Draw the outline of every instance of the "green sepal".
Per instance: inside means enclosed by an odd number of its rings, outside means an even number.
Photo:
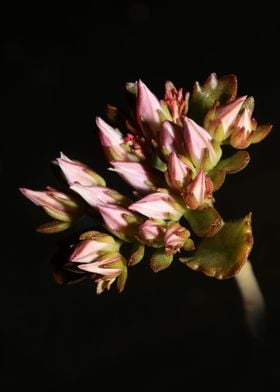
[[[138,242],[135,242],[132,249],[132,253],[128,261],[128,265],[131,266],[133,266],[137,264],[143,259],[145,251],[145,245],[142,244]]]
[[[195,234],[200,237],[211,237],[215,235],[220,229],[223,223],[223,221],[220,215],[216,209],[210,206],[206,206],[202,208],[194,210],[192,209],[187,209],[184,215],[185,219],[187,220]]]
[[[158,272],[169,267],[173,260],[173,255],[167,255],[165,254],[165,250],[164,248],[160,248],[160,249],[155,250],[150,260],[150,264],[151,268],[154,272]]]
[[[124,290],[126,283],[128,274],[128,270],[126,265],[124,265],[121,274],[118,276],[117,281],[117,288],[119,293],[120,293]]]
[[[227,75],[217,79],[217,74],[212,73],[201,87],[197,81],[195,84],[191,95],[188,116],[200,124],[203,124],[204,117],[213,106],[216,101],[220,101],[220,104],[224,104],[231,101],[236,98],[237,88],[237,79],[235,75]]]
[[[45,234],[51,234],[61,232],[67,229],[71,226],[71,222],[64,222],[56,220],[55,220],[48,222],[37,227],[36,231]]]
[[[251,212],[242,219],[232,221],[225,223],[219,232],[213,237],[203,239],[198,246],[191,257],[183,258],[179,260],[192,269],[202,272],[208,276],[215,277],[219,279],[225,279],[233,276],[238,273],[246,261],[252,248],[253,242],[253,237],[251,227]]]
[[[250,143],[255,144],[260,142],[268,136],[272,129],[272,125],[270,124],[266,124],[258,126],[257,127],[255,131],[254,131],[250,137]]]

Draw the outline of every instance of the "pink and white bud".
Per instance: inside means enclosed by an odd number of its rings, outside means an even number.
[[[23,194],[26,197],[36,205],[42,207],[48,215],[55,219],[59,221],[68,222],[72,221],[81,215],[82,211],[81,207],[74,198],[52,188],[48,188],[43,191],[36,191],[25,188],[20,188],[20,190]]]
[[[106,187],[100,186],[85,186],[78,184],[73,184],[70,188],[81,196],[91,207],[96,208],[100,205],[109,204],[118,204],[125,205],[129,204],[130,200],[116,191],[112,189]]]
[[[114,238],[106,234],[99,232],[91,231],[93,232],[87,232],[80,236],[81,241],[76,245],[74,250],[69,259],[71,262],[86,263],[92,262],[100,256],[106,253],[119,250],[119,243],[114,240]]]
[[[187,183],[190,181],[192,174],[192,170],[191,165],[179,158],[177,154],[173,152],[169,155],[167,170],[165,173],[165,177],[167,182],[170,187],[177,191],[181,191],[185,185]]]
[[[235,123],[238,117],[238,115],[247,97],[248,96],[244,96],[236,99],[228,104],[224,106],[218,107],[216,113],[216,118],[213,125],[215,129],[216,128],[220,125],[222,126],[222,130],[223,136],[222,134],[221,140],[224,140],[228,138],[232,132],[233,128],[233,126]]]
[[[98,209],[103,219],[105,228],[114,234],[121,239],[126,240],[124,241],[129,241],[133,240],[137,229],[137,225],[142,222],[140,218],[139,218],[133,213],[125,208],[111,204],[106,205],[99,205]]]
[[[253,133],[256,127],[256,123],[254,119],[252,119],[252,112],[249,108],[245,108],[243,112],[239,118],[237,124],[236,122],[235,128],[231,136],[231,145],[236,148],[246,148],[250,143],[250,137],[252,133]]]
[[[70,159],[62,153],[60,153],[60,158],[57,158],[56,161],[64,175],[69,185],[73,185],[74,183],[78,183],[82,185],[88,186],[95,185],[100,185],[105,186],[106,184],[105,180],[100,176],[92,170],[82,163]]]
[[[157,98],[140,79],[137,83],[137,92],[138,90],[137,99],[137,116],[139,124],[145,137],[151,139],[156,137],[161,128],[161,124],[160,113],[162,113],[162,109],[159,101]]]
[[[140,192],[145,193],[149,192],[163,185],[163,182],[160,176],[156,170],[144,164],[137,162],[121,162],[113,161],[109,163],[111,163],[114,168],[110,170],[116,171],[130,186],[131,186],[136,190]]]
[[[178,252],[183,246],[186,241],[190,236],[190,232],[179,224],[177,223],[171,223],[173,224],[169,225],[166,231],[164,238],[165,253],[168,255],[172,255]]]
[[[200,167],[205,155],[205,151],[207,150],[209,155],[209,160],[213,168],[220,158],[220,154],[216,152],[212,144],[212,138],[208,132],[188,117],[184,117],[183,121],[184,127],[184,140],[187,154],[192,161],[196,167]]]
[[[135,211],[149,218],[158,219],[175,220],[179,220],[182,215],[183,215],[184,211],[183,207],[170,195],[166,193],[156,192],[146,196],[129,206],[129,210]]]
[[[79,265],[78,268],[84,271],[89,272],[93,274],[97,274],[103,276],[107,278],[109,277],[112,278],[118,276],[121,272],[123,267],[122,262],[123,256],[116,252],[112,252],[106,254],[102,256],[96,261],[92,263],[82,264]],[[113,268],[116,267],[118,268]]]
[[[200,171],[193,181],[189,184],[184,192],[183,196],[187,206],[192,209],[196,209],[201,206],[201,205],[212,197],[213,188],[213,184],[209,178],[205,176],[203,170]]]
[[[128,160],[128,151],[124,148],[125,142],[122,133],[117,129],[112,127],[99,117],[96,117],[96,123],[99,129],[99,135],[101,144],[103,148],[105,154],[108,160]]]
[[[93,240],[84,240],[79,243],[76,247],[69,260],[73,262],[86,263],[92,262],[93,261],[100,256],[100,252],[105,251],[108,246],[108,244],[100,242]]]
[[[163,240],[164,234],[166,230],[166,226],[164,222],[162,221],[152,219],[148,219],[141,225],[139,227],[138,235],[139,239],[145,243],[150,246],[162,246],[163,244]]]
[[[162,126],[160,134],[160,145],[162,150],[163,156],[168,157],[171,152],[174,152],[178,154],[184,154],[185,152],[184,144],[183,131],[182,127],[179,126],[167,120],[162,123]]]

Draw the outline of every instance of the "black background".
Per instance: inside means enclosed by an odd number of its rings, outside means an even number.
[[[3,70],[1,74],[1,89],[4,96],[1,137],[2,223],[1,335],[3,339],[3,375],[0,380],[6,391],[19,384],[32,390],[66,390],[118,386],[135,390],[198,390],[203,387],[232,391],[248,388],[262,391],[277,380],[279,371],[278,351],[280,318],[279,282],[280,274],[278,250],[280,239],[278,182],[279,111],[278,12],[267,1],[260,5],[248,2],[181,2],[158,3],[140,2],[104,2],[69,4],[42,2],[37,5],[25,3],[20,6],[10,3],[1,12]],[[105,172],[107,165],[100,149],[93,120],[108,102],[121,106],[125,104],[123,84],[140,78],[158,95],[163,94],[163,82],[168,78],[178,85],[190,90],[195,80],[203,81],[213,71],[219,74],[236,73],[239,80],[239,93],[253,95],[256,100],[255,116],[259,122],[272,122],[275,130],[265,142],[250,148],[252,160],[248,168],[240,174],[227,178],[225,186],[216,196],[218,208],[226,219],[241,217],[252,210],[255,243],[251,259],[267,304],[267,337],[259,343],[251,339],[244,323],[240,298],[234,280],[222,281],[207,278],[176,263],[168,270],[154,275],[145,262],[131,270],[125,292],[119,296],[115,290],[97,297],[94,287],[88,282],[73,286],[56,285],[52,278],[53,267],[50,262],[59,239],[64,239],[67,233],[52,237],[38,234],[34,230],[46,217],[19,194],[17,187],[24,186],[35,189],[58,184],[48,164],[62,151],[71,157],[85,162],[108,177],[110,186],[125,187],[113,174]]]

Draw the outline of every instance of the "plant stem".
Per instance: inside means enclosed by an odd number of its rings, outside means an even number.
[[[236,282],[238,286],[243,302],[244,310],[244,316],[249,330],[251,334],[254,338],[259,338],[263,335],[264,331],[265,317],[265,302],[259,286],[255,276],[253,270],[252,266],[249,260],[247,260],[240,272],[235,276]]]

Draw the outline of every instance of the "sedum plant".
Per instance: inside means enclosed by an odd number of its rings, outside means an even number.
[[[215,207],[215,194],[224,183],[226,176],[239,172],[246,167],[250,159],[247,147],[263,140],[270,132],[271,124],[259,125],[253,117],[254,99],[247,96],[237,97],[237,79],[233,74],[219,78],[212,73],[204,84],[195,83],[192,93],[184,93],[182,89],[177,90],[171,81],[166,81],[164,99],[158,99],[141,80],[126,85],[128,108],[126,114],[109,104],[106,109],[106,122],[98,116],[96,120],[101,145],[112,170],[132,187],[130,198],[124,195],[119,191],[108,187],[104,178],[85,164],[61,154],[55,161],[70,189],[62,191],[48,187],[41,192],[21,187],[22,193],[31,201],[42,208],[53,219],[37,228],[40,233],[55,233],[68,229],[86,214],[94,217],[93,223],[97,221],[95,230],[84,232],[77,243],[69,247],[69,258],[55,274],[56,282],[67,282],[63,271],[71,271],[71,282],[88,277],[96,283],[98,294],[110,289],[115,281],[119,292],[123,291],[127,278],[128,268],[134,266],[144,259],[146,248],[151,248],[149,260],[152,271],[157,272],[168,268],[175,258],[190,268],[219,279],[234,277],[247,262],[253,243],[250,213],[240,219],[225,222]],[[224,146],[230,146],[230,155],[223,157]]]

